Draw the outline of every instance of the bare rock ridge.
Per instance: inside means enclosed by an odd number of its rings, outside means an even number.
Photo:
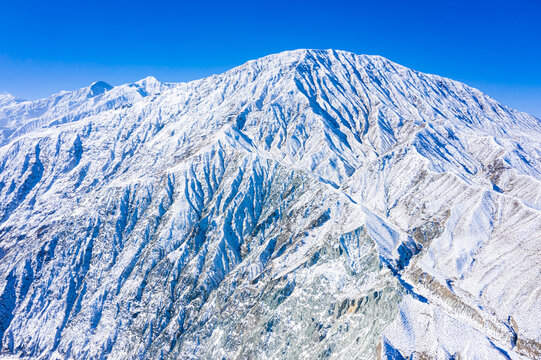
[[[452,80],[411,70],[380,57],[330,50],[297,50],[256,59],[222,74],[187,83],[162,83],[151,77],[115,88],[103,82],[35,101],[24,101],[0,94],[0,358],[77,359],[400,359],[404,358],[471,359],[538,359],[541,355],[541,119],[507,108],[476,89]]]

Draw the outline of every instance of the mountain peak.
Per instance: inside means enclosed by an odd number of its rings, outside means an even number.
[[[265,56],[249,62],[267,61],[279,59],[283,62],[292,62],[313,61],[326,63],[330,62],[343,62],[348,60],[350,61],[354,59],[363,59],[366,61],[374,63],[393,63],[383,56],[377,55],[357,54],[346,50],[328,49],[316,49],[302,48],[304,49],[289,50]]]
[[[92,83],[89,88],[90,90],[89,97],[93,97],[104,93],[112,89],[114,87],[109,84],[103,81],[97,81],[93,83]]]
[[[538,358],[541,347],[541,304],[535,294],[540,293],[541,163],[539,156],[541,123],[530,116],[510,110],[476,90],[455,81],[410,70],[379,56],[357,55],[346,51],[299,49],[252,60],[225,73],[182,84],[165,84],[152,77],[113,88],[103,82],[41,100],[0,106],[0,354],[41,358],[196,359],[235,358],[376,358],[450,357],[500,359]]]
[[[13,95],[6,93],[2,94],[0,94],[0,105],[4,105],[9,103],[15,100],[15,98]]]

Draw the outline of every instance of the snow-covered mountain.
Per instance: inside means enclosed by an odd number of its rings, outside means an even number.
[[[263,57],[222,74],[187,83],[163,84],[152,78],[114,88],[100,81],[86,88],[31,102],[0,95],[0,358],[83,359],[402,359],[537,359],[541,352],[541,120],[505,107],[476,89],[445,78],[416,72],[378,56],[356,55],[340,51],[299,50]]]

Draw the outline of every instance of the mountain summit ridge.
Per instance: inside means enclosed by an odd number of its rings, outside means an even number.
[[[541,225],[541,120],[506,107],[479,91],[455,81],[410,70],[381,57],[330,50],[296,50],[251,61],[224,73],[185,83],[162,83],[152,77],[116,87],[100,86],[92,97],[91,86],[31,102],[0,102],[0,314],[0,355],[45,358],[318,358],[395,358],[399,357],[536,358],[541,352],[541,305],[537,300]]]

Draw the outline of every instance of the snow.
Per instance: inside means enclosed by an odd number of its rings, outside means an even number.
[[[455,81],[411,70],[380,57],[330,50],[297,50],[260,58],[219,75],[187,83],[165,84],[152,77],[114,88],[102,82],[35,101],[24,101],[0,94],[0,357],[83,358],[237,358],[372,358],[386,355],[479,358],[536,358],[541,352],[541,285],[538,280],[541,269],[541,120],[505,107],[479,91]]]

